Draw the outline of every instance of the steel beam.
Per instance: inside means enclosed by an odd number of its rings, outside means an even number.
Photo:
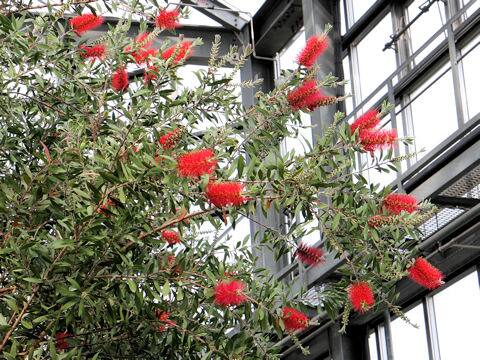
[[[301,28],[303,24],[302,0],[267,0],[253,17],[255,46],[257,55],[268,57],[274,57],[276,53],[280,52],[292,38]]]
[[[431,198],[431,202],[438,206],[445,207],[450,207],[468,209],[472,208],[480,203],[480,199],[461,197],[454,197],[448,196],[436,195]]]
[[[153,42],[153,47],[160,48],[163,43],[168,40],[171,44],[179,42],[179,37],[183,37],[183,39],[192,41],[198,38],[203,38],[203,45],[197,46],[192,56],[186,63],[198,65],[207,65],[210,54],[211,45],[214,40],[215,35],[220,35],[222,39],[222,43],[219,51],[220,56],[226,54],[229,50],[231,45],[241,46],[239,41],[232,31],[223,28],[219,28],[203,26],[183,26],[176,30],[176,35],[169,32],[162,32]],[[102,36],[112,27],[116,26],[119,22],[119,18],[106,17],[103,25],[92,31],[87,32],[82,38],[82,40],[92,39],[96,39]],[[140,32],[140,22],[132,21],[130,28],[126,35],[134,39]],[[149,22],[148,27],[153,28],[154,24]],[[232,66],[227,63],[226,66]]]
[[[239,31],[243,29],[248,22],[247,20],[241,17],[239,12],[236,10],[228,8],[227,6],[219,1],[215,0],[183,0],[183,3],[187,4],[196,5],[195,9],[207,16],[216,21],[225,27],[231,30],[235,31]]]

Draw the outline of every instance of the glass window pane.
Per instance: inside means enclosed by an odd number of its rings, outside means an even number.
[[[351,96],[353,92],[352,90],[352,86],[350,76],[350,71],[349,56],[348,56],[343,59],[343,66],[344,78],[347,82],[344,87],[345,94],[350,94]],[[350,96],[345,100],[346,114],[349,114],[353,109],[353,98]]]
[[[352,0],[353,6],[353,17],[356,22],[373,4],[374,4],[376,0]]]
[[[421,14],[419,18],[410,26],[410,34],[412,50],[412,53],[416,52],[419,48],[429,40],[445,23],[445,5],[440,0],[431,6],[427,12]],[[430,42],[428,46],[415,58],[415,62],[418,63],[423,59],[440,43],[446,38],[446,33],[443,33]],[[421,12],[420,7],[425,6],[425,0],[414,0],[412,4],[408,7],[408,15],[410,21]]]
[[[474,118],[480,111],[480,94],[480,83],[478,80],[478,65],[480,62],[480,45],[477,44],[480,42],[480,36],[477,36],[473,41],[462,50],[462,54],[468,54],[461,60],[465,82],[465,89],[468,114],[465,115],[468,120]]]
[[[391,323],[393,350],[395,360],[429,360],[427,337],[424,314],[423,308],[423,304],[420,304],[405,313],[412,323],[418,325],[417,329],[400,318],[395,319]]]
[[[435,80],[445,69],[444,67],[432,77],[432,81],[429,81],[424,84],[411,95],[414,100],[411,105],[411,109],[413,120],[413,134],[409,135],[414,137],[417,156],[417,160],[424,156],[437,145],[446,138],[458,128],[452,77],[450,70],[447,72],[436,81]],[[420,153],[421,149],[427,150]]]
[[[384,45],[389,38],[392,32],[392,23],[390,13],[357,45],[358,64],[359,76],[360,80],[361,98],[364,99],[384,81],[387,77],[393,73],[396,68],[395,52],[391,50],[383,51]],[[359,94],[356,94],[356,99],[359,99]]]
[[[378,356],[377,345],[376,335],[375,332],[373,332],[369,335],[368,339],[369,353],[369,359],[372,360],[379,360]]]
[[[441,360],[448,360],[471,359],[478,358],[479,353],[478,342],[478,324],[480,324],[480,310],[479,308],[480,300],[479,279],[476,271],[434,296],[435,311],[436,317],[441,356]]]

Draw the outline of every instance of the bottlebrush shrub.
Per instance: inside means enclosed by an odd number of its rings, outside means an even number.
[[[363,281],[371,285],[379,304],[394,304],[393,282],[409,273],[416,281],[426,274],[437,284],[434,272],[426,266],[411,266],[417,233],[414,225],[427,206],[421,203],[409,214],[411,203],[385,200],[390,191],[371,187],[353,169],[358,152],[366,151],[339,112],[306,154],[280,153],[280,142],[303,126],[299,111],[334,105],[340,98],[322,98],[341,82],[332,75],[311,84],[315,70],[302,67],[286,74],[275,90],[257,93],[255,106],[245,109],[235,94],[239,91],[234,75],[252,53],[250,48],[219,54],[220,38],[214,40],[208,67],[195,73],[201,85],[192,89],[188,80],[182,81],[177,71],[189,51],[165,51],[172,44],[185,44],[181,38],[164,45],[148,58],[149,74],[145,83],[142,74],[129,77],[127,73],[140,67],[124,48],[150,45],[135,44],[136,30],[128,29],[129,20],[108,25],[108,35],[86,30],[99,22],[91,17],[70,24],[57,14],[74,12],[103,14],[96,1],[88,4],[52,2],[42,14],[6,7],[13,16],[0,16],[1,47],[0,80],[0,350],[3,358],[82,358],[117,359],[127,357],[177,359],[274,359],[281,350],[272,346],[288,332],[314,326],[315,312],[326,310],[334,320],[342,309],[350,310],[349,285]],[[256,255],[268,247],[279,257],[294,253],[315,220],[322,226],[322,246],[301,247],[296,256],[307,265],[324,266],[322,254],[347,260],[338,273],[343,276],[322,287],[322,306],[306,308],[304,300],[289,296],[289,284],[256,267]],[[143,33],[162,10],[153,1],[129,2],[112,0],[107,5],[146,15],[140,26]],[[239,231],[239,217],[255,219],[256,236],[235,242],[220,234],[229,227]],[[263,223],[261,214],[279,210],[290,219],[288,230],[279,232]],[[84,61],[78,45],[103,47],[95,55],[104,55],[103,61]],[[166,16],[145,40],[159,44],[161,29],[175,27]],[[375,215],[395,216],[396,226],[367,226]],[[392,165],[389,152],[376,154],[377,167]],[[229,62],[234,67],[225,73],[224,64]],[[256,88],[258,81],[241,84]],[[187,50],[201,43],[194,39]]]

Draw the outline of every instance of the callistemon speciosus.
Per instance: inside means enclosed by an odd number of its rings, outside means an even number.
[[[156,26],[162,29],[165,29],[172,30],[179,27],[181,25],[178,21],[179,17],[180,17],[180,13],[178,9],[175,9],[171,10],[162,10],[157,16],[155,20],[155,22]]]
[[[390,216],[380,215],[374,215],[369,218],[367,222],[369,227],[373,228],[377,228],[383,226],[392,224],[396,223],[394,218]]]
[[[300,110],[300,109],[313,111],[316,108],[320,106],[324,106],[332,104],[337,101],[336,97],[324,95],[322,91],[319,89],[315,80],[305,80],[300,86],[293,90],[288,93],[287,98],[290,105],[293,110]]]
[[[408,213],[412,213],[418,209],[417,199],[414,196],[406,194],[393,193],[386,196],[383,200],[383,205],[386,210],[390,213],[399,214],[403,211]]]
[[[210,182],[207,186],[206,191],[206,195],[208,199],[211,203],[217,207],[234,206],[239,206],[243,204],[247,200],[242,194],[243,188],[243,184],[238,182]]]
[[[426,259],[420,257],[415,260],[413,265],[408,269],[410,279],[422,286],[429,289],[434,289],[440,287],[443,283],[444,274],[438,269],[429,263]]]
[[[174,45],[162,52],[161,56],[164,60],[168,60],[173,57],[173,64],[177,64],[181,61],[188,59],[189,57],[193,55],[192,42],[188,41],[184,41],[179,44]]]
[[[298,56],[297,61],[300,65],[310,68],[314,65],[319,56],[323,54],[329,45],[327,36],[324,34],[313,36],[308,39],[305,46],[302,50]]]
[[[290,307],[282,307],[282,313],[281,317],[285,326],[285,329],[290,332],[298,330],[302,330],[308,327],[309,319],[307,315],[300,311]]]
[[[160,332],[164,332],[167,328],[176,326],[176,322],[170,319],[169,318],[171,314],[167,311],[162,311],[158,309],[157,309],[155,313],[155,315],[160,323],[162,324],[156,329]]]
[[[80,54],[82,58],[86,59],[88,58],[93,60],[96,59],[100,59],[100,60],[104,58],[106,51],[106,46],[103,44],[99,44],[95,45],[89,46],[84,45],[80,45]]]
[[[174,148],[181,136],[181,131],[180,129],[176,129],[170,132],[169,132],[161,137],[160,136],[159,142],[164,150],[168,150]]]
[[[112,78],[112,86],[115,91],[120,92],[125,90],[128,88],[129,82],[128,74],[124,67],[120,67],[113,73]]]
[[[67,350],[69,347],[67,340],[69,338],[73,335],[66,331],[63,332],[60,332],[56,333],[55,337],[56,343],[55,345],[57,350]]]
[[[154,80],[155,80],[159,77],[158,76],[159,67],[155,65],[150,65],[145,69],[144,78],[144,83],[147,84]]]
[[[200,150],[194,151],[181,155],[178,159],[177,168],[178,172],[181,177],[191,177],[193,178],[208,174],[212,174],[217,166],[217,161],[215,158],[215,153],[210,149],[204,149]]]
[[[375,109],[370,109],[362,115],[355,120],[350,126],[351,132],[354,133],[358,128],[359,130],[370,129],[375,128],[380,122],[380,113]]]
[[[150,33],[146,32],[140,34],[135,38],[133,48],[132,50],[132,46],[127,46],[125,49],[125,53],[132,55],[138,65],[147,62],[149,58],[157,55],[158,51],[159,50],[149,47],[153,44],[153,40],[149,39]]]
[[[165,230],[161,232],[162,238],[162,239],[166,241],[169,245],[173,245],[181,242],[181,238],[179,233],[175,231],[171,230]]]
[[[96,28],[100,26],[104,22],[104,18],[100,16],[97,16],[93,14],[85,14],[74,17],[69,20],[70,25],[74,31],[77,35],[81,35],[88,31]]]
[[[240,305],[247,301],[247,297],[244,293],[245,285],[242,281],[238,280],[230,280],[228,281],[221,281],[217,283],[214,289],[214,303],[218,305],[223,307],[234,306]]]
[[[302,243],[298,247],[295,253],[295,257],[296,257],[303,263],[307,265],[317,265],[321,264],[324,260],[324,253],[322,249],[306,245]]]
[[[376,150],[388,148],[392,147],[398,139],[397,131],[394,129],[387,130],[379,129],[364,129],[359,131],[359,136],[360,142],[363,148],[368,152],[372,153]]]
[[[350,285],[348,289],[348,293],[349,299],[354,310],[359,311],[357,312],[363,313],[369,310],[375,303],[375,298],[372,290],[369,284],[365,282],[357,282]]]

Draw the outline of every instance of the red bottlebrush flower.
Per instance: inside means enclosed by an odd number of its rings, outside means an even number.
[[[314,247],[309,246],[304,244],[300,244],[297,249],[294,255],[296,257],[303,263],[307,265],[318,265],[324,261],[324,253],[322,249]]]
[[[306,109],[313,111],[316,107],[328,105],[332,104],[336,102],[336,98],[331,96],[327,96],[322,93],[320,89],[318,89],[317,84],[315,80],[307,80],[302,83],[299,87],[293,90],[287,95],[287,99],[289,103],[293,110]]]
[[[184,154],[179,157],[177,166],[180,177],[190,177],[194,178],[199,177],[206,174],[212,174],[217,166],[217,161],[214,154],[213,150],[209,149],[203,149]]]
[[[161,56],[165,60],[170,60],[174,55],[173,62],[175,65],[182,61],[187,59],[193,55],[192,42],[188,41],[184,41],[179,44],[172,46],[164,51]]]
[[[383,200],[383,205],[388,212],[395,214],[399,214],[403,211],[408,213],[412,213],[418,209],[417,201],[413,195],[393,193],[386,196]]]
[[[158,66],[152,65],[151,65],[146,68],[144,75],[144,83],[147,84],[154,80],[156,80],[158,77],[158,73],[159,69]]]
[[[163,239],[168,242],[169,245],[173,245],[181,242],[181,239],[179,233],[176,232],[171,230],[163,230],[161,234]]]
[[[165,311],[161,311],[157,309],[155,313],[156,316],[159,321],[163,323],[163,324],[158,327],[158,331],[160,332],[164,332],[167,328],[176,326],[176,322],[172,320],[169,319],[169,318],[171,314],[169,312]]]
[[[68,345],[67,339],[73,335],[66,331],[63,332],[60,332],[56,333],[55,337],[56,339],[56,349],[59,350],[65,350],[69,348],[69,343]]]
[[[286,331],[291,331],[302,330],[308,327],[309,322],[309,318],[304,313],[293,308],[287,307],[283,307],[282,312],[282,319],[284,323]]]
[[[305,46],[298,56],[297,61],[299,64],[304,66],[308,68],[312,67],[320,55],[322,55],[328,47],[329,43],[328,44],[328,39],[324,34],[319,36],[313,36],[308,39]]]
[[[147,62],[149,58],[154,57],[158,54],[158,50],[150,47],[154,40],[148,40],[150,33],[145,32],[140,34],[135,38],[133,48],[132,50],[132,46],[128,46],[124,49],[125,53],[132,55],[132,56],[137,64],[141,64]]]
[[[164,150],[168,150],[174,148],[179,139],[181,135],[180,129],[176,129],[166,134],[161,137],[160,136],[159,142]]]
[[[374,215],[369,218],[367,222],[368,226],[372,228],[377,228],[386,225],[392,224],[393,220],[393,218],[389,216],[381,215]]]
[[[214,289],[214,300],[215,304],[225,307],[232,306],[236,306],[241,304],[247,301],[247,296],[243,293],[245,288],[245,284],[241,281],[237,280],[232,280],[230,281],[222,281],[217,284]]]
[[[93,60],[96,59],[102,60],[104,58],[106,51],[106,46],[103,44],[97,44],[99,45],[94,45],[90,46],[80,45],[81,53],[81,57],[85,59],[89,58]]]
[[[90,30],[94,29],[100,26],[104,22],[104,18],[100,16],[97,16],[93,14],[83,14],[85,15],[80,15],[73,18],[69,20],[70,25],[73,29],[75,33],[79,36]]]
[[[157,15],[155,23],[156,23],[156,26],[162,29],[167,29],[172,30],[177,28],[181,25],[178,23],[178,19],[180,15],[180,13],[178,9],[173,9],[175,10],[166,11],[168,10],[163,10]]]
[[[115,91],[119,92],[123,91],[127,89],[129,84],[128,74],[124,67],[120,67],[113,73],[112,78],[112,86]]]
[[[429,263],[426,259],[420,257],[415,260],[413,265],[408,269],[410,279],[422,286],[428,289],[432,290],[437,288],[444,284],[443,280],[444,276],[442,272],[438,269]]]
[[[238,206],[243,205],[246,200],[246,198],[242,196],[243,184],[238,182],[210,182],[207,186],[206,191],[206,195],[210,202],[217,207],[234,206]]]
[[[375,304],[375,300],[373,292],[369,284],[365,282],[358,282],[350,285],[348,291],[348,295],[353,308],[355,310],[361,313],[365,313],[367,311]]]
[[[357,129],[361,130],[368,129],[372,129],[377,126],[380,122],[380,113],[375,109],[370,109],[362,115],[355,120],[350,126],[351,132],[354,133]]]
[[[392,147],[394,143],[398,140],[398,136],[395,129],[389,130],[367,129],[362,129],[359,134],[360,142],[364,149],[365,150],[371,153],[378,149]]]

